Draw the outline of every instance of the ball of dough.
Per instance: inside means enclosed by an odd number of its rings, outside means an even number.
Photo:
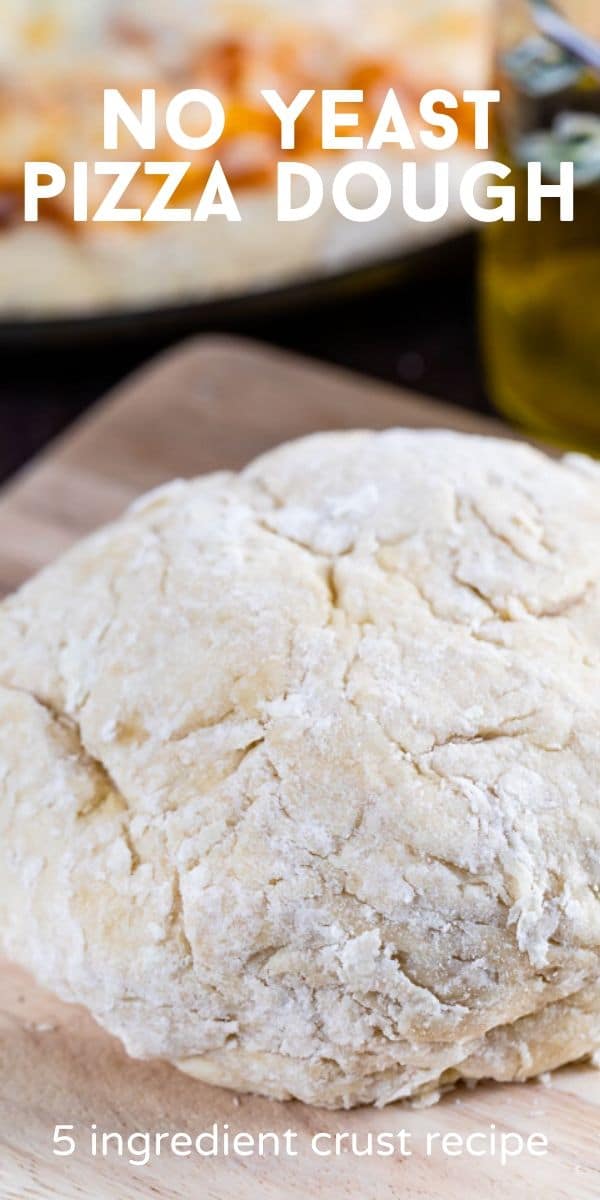
[[[600,469],[581,456],[553,460],[525,445],[447,433],[395,430],[317,435],[270,452],[239,474],[222,473],[161,488],[37,577],[0,607],[0,934],[5,950],[63,998],[83,1002],[135,1057],[161,1056],[210,1083],[328,1106],[386,1102],[442,1089],[460,1078],[521,1079],[587,1054],[600,1044]]]

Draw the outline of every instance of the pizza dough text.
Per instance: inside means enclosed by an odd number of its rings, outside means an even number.
[[[502,99],[497,90],[465,90],[460,98],[443,88],[426,91],[419,105],[420,128],[411,127],[396,91],[389,89],[368,135],[359,132],[364,94],[360,89],[300,90],[289,104],[273,89],[264,89],[260,96],[279,121],[282,161],[277,162],[277,221],[288,224],[312,219],[329,199],[342,217],[352,222],[372,222],[381,218],[398,199],[406,215],[417,223],[441,221],[458,202],[470,218],[478,222],[515,221],[516,193],[507,164],[486,159],[469,166],[458,180],[451,178],[449,162],[430,157],[453,149],[459,137],[458,122],[451,112],[461,105],[473,105],[474,148],[482,153],[489,150],[490,107]],[[43,204],[66,194],[72,197],[73,222],[122,223],[204,222],[216,216],[233,223],[243,220],[238,203],[221,161],[216,157],[198,189],[197,161],[117,160],[123,130],[141,150],[153,155],[167,135],[173,145],[193,156],[215,149],[226,128],[226,112],[219,98],[205,89],[191,89],[178,93],[159,111],[155,89],[143,89],[136,110],[116,88],[104,90],[104,150],[116,156],[106,161],[74,162],[70,170],[54,162],[26,162],[24,169],[24,221],[38,222]],[[539,161],[526,165],[529,221],[541,221],[542,199],[559,199],[561,221],[573,221],[574,197],[573,163],[562,162],[559,182],[545,183]],[[313,104],[321,103],[321,156],[310,164],[289,158],[296,148],[297,121]],[[427,167],[434,180],[423,197],[418,161],[401,158],[392,170],[388,153],[385,167],[375,156],[390,146],[405,154],[428,152]],[[189,202],[192,179],[197,180],[193,204],[177,202],[182,193]],[[335,170],[329,152],[339,152]]]

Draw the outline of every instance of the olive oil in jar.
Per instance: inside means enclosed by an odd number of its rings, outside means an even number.
[[[481,251],[481,317],[484,352],[492,398],[504,414],[533,434],[557,443],[600,455],[600,80],[577,56],[535,34],[518,42],[516,51],[500,56],[503,126],[499,131],[498,157],[513,167],[512,183],[517,187],[517,221],[499,222],[486,227]],[[540,223],[527,220],[526,161],[541,161],[545,182],[558,182],[561,160],[574,162],[575,195],[573,223],[561,221],[559,200],[544,198]]]

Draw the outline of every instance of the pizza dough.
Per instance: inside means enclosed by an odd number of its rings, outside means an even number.
[[[590,1053],[600,1045],[600,469],[580,456],[556,462],[523,445],[446,433],[393,430],[319,435],[281,447],[243,470],[170,485],[144,498],[118,522],[83,543],[0,606],[0,937],[5,951],[63,998],[83,1002],[135,1057],[161,1056],[209,1082],[332,1107],[436,1093],[458,1078],[521,1079]]]

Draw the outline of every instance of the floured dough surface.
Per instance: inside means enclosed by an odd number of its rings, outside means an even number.
[[[242,472],[171,484],[143,499],[119,521],[78,546],[0,607],[0,937],[5,951],[63,997],[83,1002],[135,1057],[163,1056],[208,1082],[330,1106],[387,1101],[441,1088],[458,1078],[520,1079],[585,1055],[600,1046],[600,469],[581,457],[555,462],[523,445],[446,433],[394,430],[317,435],[266,454]]]

